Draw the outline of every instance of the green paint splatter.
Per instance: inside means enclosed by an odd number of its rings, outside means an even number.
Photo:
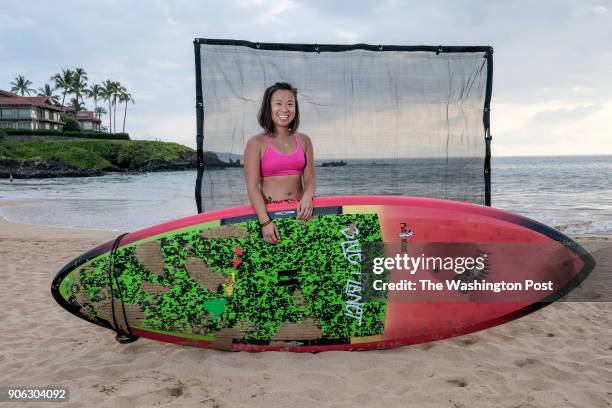
[[[214,299],[206,302],[203,305],[206,312],[210,313],[214,319],[218,318],[223,314],[227,302],[226,299]]]
[[[345,314],[347,280],[355,279],[343,254],[341,244],[347,239],[340,233],[353,223],[358,226],[361,246],[382,241],[377,215],[373,214],[320,215],[306,222],[290,218],[276,219],[275,223],[283,239],[276,245],[267,244],[261,239],[258,222],[251,221],[233,225],[247,229],[248,236],[218,239],[202,238],[200,229],[172,232],[158,239],[165,268],[160,276],[150,271],[139,260],[135,246],[118,249],[115,259],[117,275],[113,283],[115,298],[120,290],[125,304],[140,305],[144,311],[145,320],[140,327],[179,334],[210,335],[244,321],[250,322],[256,328],[245,333],[245,340],[270,340],[284,323],[298,323],[307,318],[313,318],[320,328],[324,338],[345,339],[356,336],[369,336],[383,333],[386,308],[386,298],[366,299],[362,303],[363,316],[361,322]],[[96,315],[98,305],[109,299],[108,274],[108,253],[87,263],[74,273],[80,273],[80,283],[72,287],[73,296],[80,291],[85,293],[90,302],[85,309]],[[227,280],[232,286],[231,296],[220,286],[213,291],[200,285],[185,265],[188,258],[197,258],[215,274]],[[142,282],[158,284],[168,289],[166,293],[148,293],[142,290]],[[240,259],[239,264],[235,267],[235,259]]]

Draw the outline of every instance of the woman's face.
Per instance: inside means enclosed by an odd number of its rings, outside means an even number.
[[[295,117],[295,97],[292,91],[286,90],[277,90],[272,94],[271,103],[272,121],[276,127],[288,127]]]

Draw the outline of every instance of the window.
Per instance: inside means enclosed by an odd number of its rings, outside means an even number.
[[[13,118],[14,112],[13,108],[0,108],[0,118]]]
[[[17,112],[17,117],[20,118],[29,118],[33,117],[33,110],[30,108],[19,108]]]
[[[26,122],[20,121],[22,122],[18,122],[18,128],[21,129],[31,129],[32,127],[32,126],[31,122]]]

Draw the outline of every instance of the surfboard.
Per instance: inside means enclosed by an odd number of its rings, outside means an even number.
[[[315,198],[314,216],[308,221],[297,220],[295,204],[276,204],[266,207],[282,238],[276,245],[262,240],[257,219],[250,204],[183,218],[124,235],[91,250],[68,263],[53,279],[51,290],[56,301],[69,313],[115,332],[124,343],[141,337],[172,343],[225,350],[315,352],[330,350],[372,350],[414,344],[467,334],[519,318],[565,296],[589,275],[596,262],[584,249],[563,234],[536,221],[498,209],[448,200],[392,196],[342,196]]]

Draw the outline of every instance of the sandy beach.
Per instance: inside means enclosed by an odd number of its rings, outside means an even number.
[[[60,404],[66,407],[146,407],[152,406],[191,407],[401,407],[606,407],[612,404],[612,303],[557,303],[516,321],[471,335],[421,345],[371,352],[328,352],[316,354],[268,353],[234,353],[177,346],[143,339],[128,345],[117,344],[113,333],[73,317],[55,303],[50,293],[50,284],[54,274],[69,261],[92,247],[115,238],[116,232],[75,230],[16,224],[0,219],[0,270],[4,291],[0,301],[0,386],[53,386],[70,387],[70,402]],[[591,236],[576,239],[595,255],[600,268],[612,269],[612,241],[606,236]]]

